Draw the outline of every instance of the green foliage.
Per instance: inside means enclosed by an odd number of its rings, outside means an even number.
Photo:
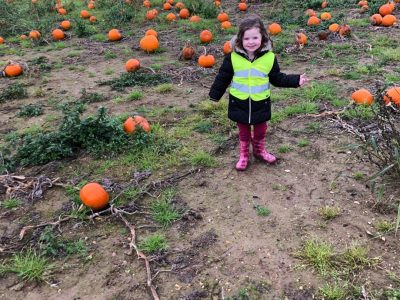
[[[84,241],[80,239],[75,241],[67,241],[59,239],[54,233],[53,229],[48,227],[42,233],[39,239],[40,249],[44,256],[49,256],[58,257],[66,255],[76,255],[80,257],[84,257],[87,256],[87,247],[84,242]]]
[[[310,143],[310,141],[306,139],[300,139],[297,144],[298,144],[299,147],[307,147]]]
[[[11,36],[18,36],[22,33],[27,33],[33,29],[38,30],[43,33],[46,32],[50,32],[56,23],[57,24],[58,15],[54,11],[54,0],[42,0],[37,2],[37,4],[32,4],[31,1],[14,1],[0,0],[0,36],[6,37]]]
[[[2,203],[1,201],[0,206],[5,208],[8,209],[14,209],[20,207],[22,205],[22,201],[20,199],[16,198],[7,198],[9,199],[5,199]]]
[[[140,91],[133,91],[129,93],[127,99],[130,101],[136,101],[142,99],[144,96],[142,92]]]
[[[169,227],[172,223],[180,218],[180,213],[173,207],[172,202],[176,192],[174,189],[166,189],[162,194],[159,200],[156,201],[151,204],[151,211],[153,219],[157,222],[164,227]]]
[[[107,60],[113,59],[118,57],[117,56],[114,52],[113,52],[110,50],[106,50],[104,54],[104,58]]]
[[[22,107],[18,113],[17,116],[19,117],[23,117],[27,118],[42,115],[43,113],[43,108],[41,105],[35,104],[29,104],[27,105]]]
[[[185,5],[189,10],[192,16],[193,15],[198,15],[204,18],[211,19],[212,19],[216,18],[219,12],[217,7],[214,4],[212,0],[204,0],[200,1],[196,0],[185,0]]]
[[[193,129],[197,132],[202,133],[208,133],[212,131],[213,126],[211,122],[207,120],[203,120],[205,121],[201,121],[197,123],[196,123]]]
[[[7,272],[17,273],[15,274],[23,280],[32,281],[43,281],[45,278],[47,272],[51,270],[52,267],[45,258],[41,256],[32,250],[28,250],[27,252],[19,253],[13,256],[10,264],[7,268]]]
[[[336,284],[330,284],[328,283],[319,289],[319,292],[323,298],[323,299],[330,300],[342,300],[346,299],[347,293],[346,289],[343,288],[343,287]]]
[[[169,93],[173,91],[173,85],[169,83],[163,83],[165,84],[161,84],[155,88],[155,90],[157,93],[164,94]]]
[[[106,109],[102,107],[98,111],[96,115],[80,120],[80,113],[75,110],[68,110],[64,112],[64,117],[57,131],[28,134],[22,139],[21,143],[17,146],[16,153],[12,158],[14,165],[34,165],[43,164],[53,160],[57,160],[75,155],[81,150],[84,150],[90,154],[97,156],[104,155],[112,155],[117,153],[124,149],[129,145],[134,145],[138,146],[152,138],[142,133],[135,134],[132,139],[128,137],[123,130],[120,121],[107,115]]]
[[[139,70],[140,71],[129,73],[122,73],[120,77],[107,81],[101,82],[100,85],[110,85],[113,90],[123,91],[125,87],[136,86],[153,86],[158,85],[164,83],[171,83],[171,78],[165,74],[149,73],[144,72]]]
[[[293,148],[289,145],[280,145],[278,148],[278,152],[281,153],[287,153],[293,150]]]
[[[38,66],[39,70],[42,71],[48,71],[52,69],[52,64],[50,63],[48,58],[44,56],[39,56],[38,58],[34,58],[30,63],[31,65],[35,65]]]
[[[134,1],[135,7],[132,7],[125,3],[125,1],[115,0],[97,0],[95,6],[103,11],[104,24],[105,28],[120,28],[129,23],[135,18],[137,17],[140,11],[138,1]]]
[[[100,102],[105,100],[105,96],[96,92],[90,93],[87,92],[85,88],[84,88],[82,89],[81,90],[81,96],[79,100],[84,103],[91,103]]]
[[[323,206],[325,207],[320,208],[319,212],[323,219],[326,220],[331,220],[335,218],[339,215],[340,211],[340,208],[335,206]]]
[[[82,37],[86,37],[93,34],[93,31],[86,20],[81,18],[75,18],[73,24],[72,28],[76,36],[81,38]]]
[[[257,215],[264,217],[269,216],[271,214],[271,210],[264,206],[259,205],[255,205],[254,207],[256,211]]]
[[[139,249],[144,252],[150,254],[156,253],[167,250],[168,246],[167,241],[164,235],[159,234],[155,234],[148,237],[139,243]]]
[[[0,92],[0,103],[4,101],[10,100],[21,99],[27,97],[27,92],[23,85],[18,83],[14,83],[9,85]]]
[[[216,166],[216,162],[214,157],[213,157],[208,153],[202,150],[200,150],[191,154],[190,160],[192,165],[196,167],[214,167]]]
[[[321,274],[325,274],[333,267],[332,260],[334,253],[332,248],[329,244],[312,239],[304,241],[303,247],[301,251],[300,256]]]

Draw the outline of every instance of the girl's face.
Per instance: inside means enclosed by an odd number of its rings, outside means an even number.
[[[249,29],[244,32],[242,44],[243,44],[243,48],[248,52],[246,53],[252,54],[261,46],[262,38],[259,28],[255,27],[254,27],[250,29]]]

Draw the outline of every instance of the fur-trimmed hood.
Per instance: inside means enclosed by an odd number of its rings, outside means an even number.
[[[235,35],[231,38],[230,42],[231,50],[232,48],[235,52],[243,54],[247,56],[247,52],[237,47],[236,46],[237,35]],[[270,38],[264,46],[259,52],[261,53],[262,52],[271,51],[272,49],[272,43]]]

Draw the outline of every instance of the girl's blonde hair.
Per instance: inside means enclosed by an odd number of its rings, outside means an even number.
[[[256,15],[256,14],[252,14],[247,16],[240,22],[239,29],[236,40],[236,44],[235,46],[242,50],[246,51],[243,47],[243,38],[245,31],[246,31],[253,28],[258,28],[260,31],[262,39],[260,48],[255,52],[257,52],[269,43],[273,44],[260,17],[260,16]]]

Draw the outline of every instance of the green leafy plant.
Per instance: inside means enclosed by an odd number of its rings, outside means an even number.
[[[254,207],[256,211],[257,215],[264,217],[269,216],[271,214],[271,210],[264,206],[259,205],[255,205]]]
[[[13,83],[2,89],[0,93],[0,103],[4,101],[10,100],[21,99],[27,97],[27,92],[23,85],[18,83]]]
[[[164,83],[170,83],[171,81],[170,77],[166,75],[162,74],[152,73],[147,73],[139,70],[139,71],[128,73],[122,73],[120,77],[107,81],[101,82],[100,85],[110,85],[113,90],[123,91],[125,87],[136,86],[153,86],[158,85]]]
[[[159,200],[156,201],[151,204],[151,211],[153,219],[157,222],[164,227],[169,227],[172,223],[180,218],[180,214],[172,205],[172,200],[175,195],[175,190],[171,189],[166,189],[162,194]]]
[[[15,274],[23,280],[32,281],[43,281],[45,278],[47,273],[52,269],[52,265],[50,265],[46,258],[43,257],[32,250],[27,251],[22,253],[15,254],[12,258],[10,263],[7,268],[7,272],[17,273]]]
[[[319,212],[323,219],[327,220],[331,220],[337,217],[340,213],[340,208],[335,206],[325,206],[321,208],[320,208]]]
[[[3,207],[7,209],[14,209],[20,207],[22,205],[23,201],[17,198],[9,198],[0,203],[1,207]]]
[[[41,105],[35,104],[29,104],[27,105],[22,107],[18,113],[17,116],[19,117],[23,117],[27,118],[42,115],[43,113],[43,108]]]

